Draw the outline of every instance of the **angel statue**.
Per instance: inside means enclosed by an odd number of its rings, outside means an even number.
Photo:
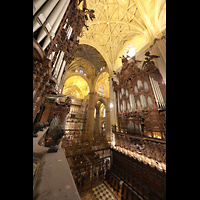
[[[148,50],[145,54],[146,58],[144,59],[147,60],[143,62],[142,68],[145,68],[149,66],[150,65],[154,65],[155,64],[153,60],[153,59],[158,58],[161,56],[154,55],[150,55],[150,53]]]

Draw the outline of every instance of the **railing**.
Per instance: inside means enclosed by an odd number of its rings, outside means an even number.
[[[105,149],[108,149],[110,147],[108,143],[107,142],[99,141],[101,142],[85,143],[86,144],[81,143],[80,145],[75,145],[69,146],[65,148],[65,153],[66,157],[68,157],[76,155],[85,154],[93,151],[97,151]]]
[[[113,146],[111,148],[115,149],[115,150],[135,159],[139,161],[149,165],[152,167],[156,167],[159,171],[163,171],[166,172],[166,142],[165,140],[161,140],[148,138],[143,138],[141,137],[124,134],[119,133],[115,132],[115,143],[111,145]]]
[[[48,153],[49,147],[40,146],[38,143],[44,135],[48,128],[46,128],[42,131],[38,131],[38,136],[33,138],[33,163],[34,167],[33,174],[33,200],[42,200],[46,199],[51,200],[80,200],[80,197],[73,179],[68,163],[63,150],[60,144],[57,152],[52,153]]]
[[[135,136],[133,135],[141,136],[141,138],[148,138],[166,140],[166,132],[162,132],[150,131],[145,131],[147,130],[141,131],[136,131],[132,132],[132,133],[125,128],[120,128],[117,126],[112,126],[112,132],[115,133],[127,134],[128,135]]]

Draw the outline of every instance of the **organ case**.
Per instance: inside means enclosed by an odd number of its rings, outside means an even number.
[[[161,139],[166,139],[166,87],[163,81],[163,79],[158,69],[153,62],[150,53],[148,53],[143,64],[141,68],[137,67],[140,62],[134,58],[129,60],[123,58],[122,63],[122,69],[119,73],[114,72],[114,77],[112,78],[113,86],[116,97],[117,112],[118,126],[118,132],[139,136],[145,137],[149,137]]]

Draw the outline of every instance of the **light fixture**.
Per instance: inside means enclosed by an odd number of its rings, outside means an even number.
[[[114,107],[113,106],[112,102],[111,104],[110,102],[110,108]]]

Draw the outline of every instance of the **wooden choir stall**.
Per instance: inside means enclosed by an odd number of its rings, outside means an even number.
[[[116,108],[117,112],[118,126],[113,125],[112,130],[115,142],[111,147],[111,167],[106,174],[106,182],[117,194],[120,199],[129,200],[138,199],[166,199],[166,93],[166,88],[161,75],[153,60],[159,57],[146,52],[146,57],[143,63],[135,59],[135,57],[129,60],[123,56],[122,61],[122,69],[119,73],[114,72],[114,76],[112,79],[113,87],[116,97]]]

